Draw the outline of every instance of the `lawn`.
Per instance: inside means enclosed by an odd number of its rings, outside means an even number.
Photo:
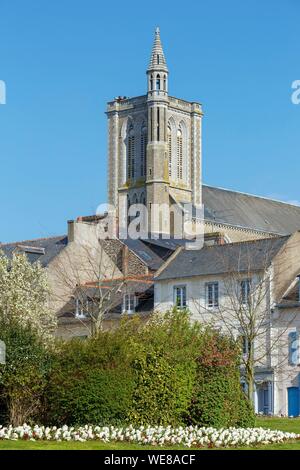
[[[141,446],[141,445],[116,442],[105,443],[96,441],[90,441],[81,443],[77,442],[53,442],[41,441],[37,442],[27,441],[0,441],[0,450],[109,450],[155,450],[186,449],[185,447],[171,446],[167,447]],[[258,418],[255,426],[291,432],[300,433],[300,418]],[[275,444],[256,447],[242,448],[240,449],[255,449],[262,450],[266,449],[275,450],[279,449],[284,450],[300,450],[300,441],[290,442],[282,444]]]

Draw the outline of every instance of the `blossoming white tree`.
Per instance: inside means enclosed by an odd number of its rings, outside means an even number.
[[[10,259],[0,251],[0,319],[2,324],[7,324],[15,322],[18,326],[30,326],[41,336],[46,340],[51,337],[56,327],[56,315],[48,307],[48,299],[49,291],[46,272],[39,263],[30,263],[25,254],[14,253]]]

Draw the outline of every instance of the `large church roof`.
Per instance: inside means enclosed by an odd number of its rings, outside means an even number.
[[[281,235],[288,235],[300,229],[300,206],[293,205],[288,203],[248,194],[211,186],[203,185],[203,201],[205,213],[205,219],[210,222],[217,224],[224,224],[252,230]]]

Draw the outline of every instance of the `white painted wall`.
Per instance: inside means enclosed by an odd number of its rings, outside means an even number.
[[[279,414],[288,415],[287,391],[288,387],[299,386],[300,360],[300,351],[298,365],[289,365],[289,349],[288,336],[291,331],[298,331],[300,334],[300,307],[280,309],[274,308],[272,296],[273,289],[271,287],[270,295],[266,296],[265,302],[261,307],[272,309],[272,316],[270,311],[270,326],[266,332],[255,345],[256,355],[264,354],[271,341],[271,355],[265,356],[259,365],[266,368],[274,370],[274,382],[273,386],[274,392],[274,414],[281,415]],[[192,320],[207,323],[220,328],[227,334],[238,335],[238,328],[229,332],[220,319],[218,310],[208,309],[206,305],[206,289],[205,287],[207,282],[219,282],[219,300],[224,309],[229,300],[226,298],[225,275],[219,276],[197,276],[189,278],[177,278],[172,280],[158,281],[155,283],[154,294],[154,300],[155,310],[162,312],[174,307],[174,286],[186,285],[187,306],[192,316]],[[253,275],[253,282],[257,282],[259,276]]]

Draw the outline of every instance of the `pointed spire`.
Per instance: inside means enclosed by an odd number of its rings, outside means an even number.
[[[148,71],[157,70],[165,71],[168,72],[168,70],[163,50],[160,37],[160,30],[158,26],[155,31],[155,37],[152,52],[148,69]]]

